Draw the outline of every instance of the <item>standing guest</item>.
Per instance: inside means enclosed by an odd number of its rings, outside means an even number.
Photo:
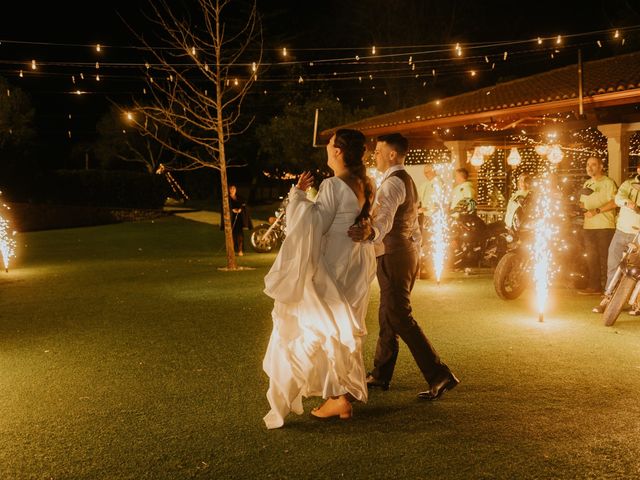
[[[417,214],[419,200],[416,186],[403,166],[408,147],[408,140],[398,133],[378,137],[375,152],[376,168],[384,175],[375,199],[373,221],[352,226],[349,230],[349,235],[355,242],[374,243],[377,257],[377,276],[380,287],[379,334],[374,360],[374,368],[367,378],[367,386],[388,389],[393,375],[399,351],[398,336],[407,344],[429,388],[417,395],[421,399],[436,400],[460,382],[444,363],[413,317],[410,297],[419,269],[419,255],[420,235]]]
[[[451,210],[457,210],[463,213],[471,213],[475,212],[475,191],[472,182],[468,180],[469,176],[469,171],[465,168],[459,168],[455,170],[454,179],[454,186],[452,192],[452,197],[450,206]]]
[[[580,200],[581,207],[585,209],[584,218],[584,231],[585,251],[587,258],[589,276],[587,288],[578,292],[584,295],[600,295],[603,291],[603,284],[606,280],[607,274],[607,260],[609,247],[616,228],[615,217],[616,205],[614,199],[617,187],[614,181],[603,173],[604,165],[600,158],[591,157],[587,160],[586,171],[590,178],[584,183]]]
[[[531,179],[529,175],[525,173],[519,175],[517,182],[517,189],[510,197],[507,205],[504,219],[505,225],[508,229],[512,229],[514,225],[514,218],[516,217],[518,210],[522,208],[530,192],[531,183]]]
[[[616,229],[612,239],[608,250],[607,267],[607,279],[605,287],[608,287],[622,257],[628,243],[632,241],[640,225],[640,164],[636,169],[636,175],[622,183],[615,197],[615,203],[620,209],[616,225]],[[591,310],[595,313],[603,313],[611,298],[606,296],[602,299],[601,303]],[[629,313],[637,316],[640,312],[637,308],[633,308]]]
[[[424,167],[424,171],[425,181],[418,187],[418,195],[420,206],[418,212],[424,216],[427,221],[433,214],[437,208],[436,195],[436,184],[440,184],[440,180],[431,164],[426,164]]]
[[[327,401],[311,411],[312,416],[322,419],[336,417],[347,419],[352,417],[352,400],[366,401],[368,393],[363,357],[363,340],[366,334],[365,318],[367,310],[370,285],[375,275],[375,253],[372,244],[352,242],[347,233],[349,226],[368,219],[375,189],[373,182],[366,174],[364,159],[366,138],[360,131],[339,128],[326,147],[328,165],[335,175],[321,182],[315,202],[308,199],[305,192],[313,184],[313,177],[307,172],[301,175],[296,186],[290,191],[287,209],[287,236],[270,271],[265,278],[265,293],[275,300],[272,313],[273,327],[263,366],[270,379],[267,397],[272,410],[263,418],[268,429],[282,427],[289,412],[302,414],[302,397],[320,396]]]
[[[231,214],[232,231],[234,248],[238,256],[243,256],[244,238],[244,227],[249,229],[253,228],[246,204],[240,195],[238,194],[236,185],[229,185],[229,203]],[[221,229],[224,228],[221,221]]]

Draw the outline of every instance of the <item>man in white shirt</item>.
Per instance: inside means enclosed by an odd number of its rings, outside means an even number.
[[[419,269],[420,231],[417,214],[419,199],[415,184],[404,168],[404,161],[408,148],[408,140],[398,133],[378,137],[375,153],[377,169],[384,174],[382,182],[376,194],[372,224],[355,225],[349,229],[349,235],[355,241],[374,241],[377,259],[377,274],[380,290],[379,324],[380,329],[374,361],[374,370],[366,377],[369,387],[388,389],[394,370],[399,350],[398,335],[407,345],[430,388],[418,394],[420,399],[436,400],[460,382],[440,359],[437,353],[412,316],[410,297]]]

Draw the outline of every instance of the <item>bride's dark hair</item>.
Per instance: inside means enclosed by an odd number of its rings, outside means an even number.
[[[362,220],[370,217],[370,210],[373,199],[374,191],[372,180],[366,175],[366,167],[364,163],[364,156],[366,149],[366,137],[359,130],[345,129],[340,129],[335,132],[334,146],[341,149],[343,153],[344,163],[351,175],[361,181],[364,190],[365,202],[360,213],[355,219],[354,224],[358,223]]]

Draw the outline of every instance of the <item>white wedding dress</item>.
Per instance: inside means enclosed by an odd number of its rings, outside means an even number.
[[[355,194],[345,182],[336,176],[322,181],[315,203],[307,199],[304,192],[294,187],[289,194],[289,202],[286,213],[287,223],[287,236],[271,269],[265,278],[265,293],[275,300],[272,313],[273,329],[263,364],[264,371],[271,377],[267,397],[272,410],[263,418],[268,429],[281,427],[287,414],[291,412],[303,414],[302,398],[312,396],[330,397],[348,393],[360,401],[367,401],[366,375],[362,355],[362,345],[366,331],[365,321],[370,285],[375,275],[376,266],[373,246],[370,242],[355,243],[346,234],[361,209]]]

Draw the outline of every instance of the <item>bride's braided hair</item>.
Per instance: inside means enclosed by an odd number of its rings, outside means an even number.
[[[371,206],[373,200],[374,190],[372,180],[366,175],[366,167],[364,163],[364,156],[366,149],[366,137],[359,130],[345,129],[338,129],[335,134],[334,145],[342,150],[344,162],[352,177],[356,177],[361,182],[364,189],[365,202],[360,213],[354,221],[354,225],[365,219],[369,219]]]

